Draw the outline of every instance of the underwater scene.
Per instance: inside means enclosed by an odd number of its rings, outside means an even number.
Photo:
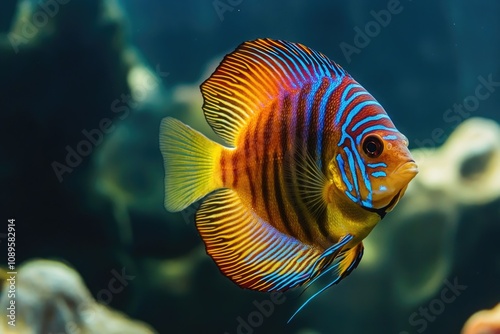
[[[379,333],[500,334],[500,1],[407,0],[311,1],[190,0],[180,1],[97,0],[4,0],[0,6],[0,334],[138,334]]]

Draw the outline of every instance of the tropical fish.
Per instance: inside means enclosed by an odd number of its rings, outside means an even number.
[[[417,174],[417,167],[409,151],[407,138],[398,131],[381,105],[343,69],[324,55],[301,44],[278,40],[260,39],[241,44],[235,51],[225,57],[212,75],[200,86],[204,100],[203,109],[206,120],[228,146],[217,144],[178,120],[168,117],[162,120],[160,131],[160,148],[164,159],[165,175],[165,206],[168,211],[176,212],[203,198],[195,218],[197,228],[209,253],[223,274],[241,287],[261,291],[283,291],[312,282],[326,273],[331,273],[333,280],[305,302],[297,312],[315,296],[347,276],[358,265],[363,253],[362,241],[387,212],[391,211],[404,193],[409,182]]]

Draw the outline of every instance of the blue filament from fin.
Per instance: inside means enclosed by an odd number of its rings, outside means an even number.
[[[323,252],[323,253],[320,257],[315,263],[312,268],[314,269],[315,265],[319,260],[324,258],[329,255],[333,254],[336,250],[344,246],[354,238],[349,234],[344,237],[337,243],[333,245]],[[340,281],[343,275],[338,275],[335,279],[326,286],[305,301],[289,319],[287,322],[287,325],[312,299],[328,288]],[[343,257],[339,259],[339,261],[333,264],[310,282],[309,282],[301,293],[301,294],[313,283],[318,279],[333,269],[338,268],[338,266]]]

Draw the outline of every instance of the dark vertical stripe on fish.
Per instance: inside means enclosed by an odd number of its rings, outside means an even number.
[[[317,135],[320,130],[318,127],[319,116],[320,112],[319,107],[320,109],[321,100],[325,93],[327,89],[329,82],[328,80],[323,80],[319,88],[315,93],[313,97],[313,102],[310,113],[310,117],[308,129],[307,146],[307,150],[310,155],[316,163],[318,158],[317,153]]]
[[[319,114],[319,106],[321,102],[321,99],[328,86],[329,82],[325,80],[321,84],[319,88],[315,91],[310,90],[306,99],[313,99],[310,108],[306,112],[308,119],[306,123],[308,136],[300,145],[299,149],[300,151],[296,153],[299,161],[305,159],[307,154],[310,154],[314,161],[317,161],[316,147],[317,141],[318,122]],[[310,209],[298,195],[307,191],[301,181],[301,177],[295,177],[293,193],[292,197],[294,202],[293,206],[297,214],[299,224],[310,240],[312,240],[311,224],[315,223],[310,218],[304,211],[311,213]],[[307,171],[301,170],[296,170],[302,177],[307,174]],[[299,163],[300,166],[306,166],[306,163]],[[307,109],[307,100],[305,102],[306,107]],[[299,167],[296,163],[295,168]]]
[[[270,154],[271,152],[264,150],[263,155],[262,167],[261,174],[262,172],[261,179],[262,199],[263,199],[265,210],[270,220],[272,219],[269,199],[270,195],[269,191],[268,168]],[[263,132],[262,147],[265,147],[266,143],[268,143],[272,132],[271,114],[273,111],[273,106],[270,106],[270,112],[266,115],[268,116],[265,122]]]
[[[283,158],[283,164],[286,166],[288,162],[286,157],[288,157],[289,133],[290,130],[289,125],[289,120],[292,115],[292,105],[291,100],[289,95],[285,95],[283,99],[282,104],[280,110],[280,120],[279,124],[280,128],[280,147]]]
[[[223,151],[221,155],[220,165],[221,169],[221,177],[223,186],[226,186],[226,152]]]
[[[295,116],[296,118],[296,122],[295,141],[300,145],[294,145],[296,149],[300,149],[304,140],[304,136],[303,136],[306,119],[306,115],[307,103],[308,93],[311,88],[311,84],[309,84],[301,90],[299,97],[297,111]]]
[[[289,218],[285,209],[285,201],[284,197],[282,193],[280,178],[280,173],[279,162],[278,157],[275,151],[273,158],[273,169],[274,187],[274,191],[278,205],[278,209],[280,216],[280,218],[287,233],[293,237],[297,237],[293,232]]]
[[[327,229],[328,220],[327,219],[327,212],[326,207],[322,207],[321,209],[316,211],[314,217],[318,226],[319,231],[321,234],[325,239],[335,243],[336,242],[338,242],[338,240],[332,240],[330,239],[330,235]]]
[[[300,92],[297,103],[297,109],[295,115],[291,116],[296,118],[295,124],[296,126],[295,131],[294,142],[292,146],[293,150],[290,154],[291,160],[290,169],[288,174],[289,178],[287,185],[293,185],[293,184],[297,178],[296,169],[297,168],[296,157],[301,156],[305,145],[305,140],[304,136],[306,123],[307,114],[306,109],[307,111],[309,93],[311,88],[311,84],[307,84]]]
[[[236,187],[238,182],[238,164],[240,159],[240,153],[235,151],[232,156],[232,166],[233,183],[232,181],[233,187]]]
[[[290,95],[286,94],[284,97],[280,109],[280,113],[279,122],[280,130],[279,134],[280,138],[280,145],[279,149],[283,158],[281,162],[284,183],[287,183],[287,175],[290,175],[290,169],[293,164],[291,157],[291,153],[288,147],[290,138],[289,134],[290,128],[290,121],[293,114],[293,104]],[[274,160],[275,158],[274,167],[274,179],[278,181],[275,185],[275,191],[280,214],[285,228],[291,236],[296,236],[292,224],[285,209],[285,199],[281,191],[280,178],[278,172],[278,155],[275,153]]]
[[[253,160],[251,156],[251,149],[250,142],[249,131],[246,132],[244,147],[245,159],[244,158],[245,164],[245,173],[247,177],[248,182],[251,194],[252,203],[252,207],[255,207],[255,202],[256,196],[254,182],[251,171],[249,162]]]
[[[331,152],[327,152],[325,148],[330,147],[324,143],[332,142],[334,138],[332,136],[332,132],[322,129],[323,133],[322,141],[321,146],[321,156],[320,158],[323,163],[322,166],[322,171],[324,175],[328,175],[328,167],[329,159],[332,159],[332,156],[326,156]],[[331,94],[327,103],[327,108],[329,106],[337,111],[338,105],[335,105],[336,95],[338,87],[337,86],[332,94]],[[330,124],[334,124],[335,113],[331,112],[326,112],[325,117],[325,128]]]
[[[263,123],[266,118],[262,116],[258,117],[255,125],[252,130],[251,134],[252,138],[252,143],[254,161],[257,161],[257,159],[263,158],[262,155],[265,155],[265,150],[259,149],[264,147],[259,135],[263,132]],[[254,181],[258,186],[258,176],[263,177],[259,174],[259,170],[256,170],[254,174]],[[252,200],[252,205],[254,208],[257,204],[258,197],[256,195]],[[248,161],[245,163],[249,164],[252,162]],[[262,190],[262,183],[260,187]],[[260,171],[262,173],[263,168]]]
[[[311,223],[304,213],[304,206],[298,198],[298,174],[304,174],[297,171],[298,163],[297,165],[298,159],[305,154],[306,146],[306,138],[303,134],[307,133],[306,124],[308,115],[312,111],[308,107],[308,101],[311,97],[311,93],[312,85],[308,84],[301,91],[298,98],[296,110],[296,122],[295,135],[293,148],[294,152],[290,152],[292,163],[289,164],[290,169],[288,173],[290,177],[285,183],[286,194],[292,207],[297,219],[296,231],[302,230],[303,234],[309,242],[313,241],[312,233],[309,224]]]

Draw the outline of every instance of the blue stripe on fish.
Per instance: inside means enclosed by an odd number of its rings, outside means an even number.
[[[356,197],[359,198],[360,196],[359,187],[358,185],[356,172],[355,163],[351,150],[347,147],[343,147],[346,154],[348,161],[349,167],[353,182],[353,186],[355,187],[356,193]]]
[[[287,53],[280,49],[278,49],[284,57],[285,56],[294,65],[295,69],[295,71],[291,71],[292,73],[296,73],[297,72],[301,75],[302,79],[297,78],[297,82],[298,81],[306,82],[307,78],[304,74],[304,69],[307,70],[306,66],[299,57],[290,57]],[[298,61],[299,63],[296,62]]]
[[[275,50],[277,51],[269,52],[279,58],[288,68],[290,73],[292,73],[295,77],[297,82],[302,82],[306,81],[306,77],[304,75],[302,71],[303,67],[300,67],[296,62],[296,60],[300,58],[296,57],[291,57],[281,49],[279,48]],[[284,60],[283,56],[287,58],[293,65],[295,69],[294,71],[289,65],[288,62]],[[299,79],[296,74],[298,72],[302,77],[302,79]],[[278,51],[280,54],[282,55],[278,55]]]
[[[289,43],[289,47],[302,56],[303,57],[296,57],[296,58],[300,63],[303,69],[307,72],[307,76],[311,77],[313,76],[311,72],[309,70],[308,64],[312,64],[309,58],[305,52],[299,48],[294,44],[293,43]],[[306,63],[303,62],[305,61]]]
[[[346,119],[343,125],[343,129],[347,129],[354,117],[360,112],[363,107],[370,105],[377,105],[381,107],[379,103],[377,101],[373,100],[368,100],[362,102],[358,104],[353,108],[349,111]]]
[[[382,162],[379,163],[369,163],[366,165],[370,168],[384,167],[384,169],[388,165]]]
[[[357,128],[366,123],[372,121],[383,119],[389,119],[389,116],[385,114],[380,114],[374,116],[368,117],[358,122],[351,130],[353,132],[357,130]]]
[[[341,96],[339,108],[336,115],[334,124],[336,125],[339,124],[345,110],[349,103],[345,100],[349,92],[354,88],[363,88],[358,84],[354,83],[350,83],[352,84],[347,85],[344,90]]]
[[[269,65],[269,67],[273,68],[273,66],[269,61],[258,54],[256,53],[251,53],[252,57],[259,58],[260,60],[268,65]],[[268,93],[268,98],[271,99],[272,97],[268,92],[267,95]],[[258,64],[258,62],[254,61],[254,62]]]
[[[276,244],[272,247],[262,252],[252,260],[249,259],[250,255],[248,255],[246,259],[247,263],[251,264],[259,261],[263,258],[266,258],[266,260],[274,260],[279,257],[281,253],[285,250],[285,245],[290,241],[286,238],[282,238],[279,243]]]
[[[353,108],[350,110],[344,123],[342,127],[342,136],[340,141],[339,142],[338,146],[341,146],[345,140],[348,136],[347,131],[346,133],[347,128],[354,117],[355,116],[366,106],[371,105],[376,105],[381,106],[374,100],[368,100],[370,101],[365,101],[358,104]]]
[[[321,100],[319,107],[319,114],[317,134],[316,152],[317,156],[317,161],[320,171],[322,168],[321,154],[323,145],[324,123],[327,103],[334,90],[337,88],[338,84],[330,83],[330,84],[327,90],[324,94]]]
[[[296,81],[292,80],[289,76],[288,71],[285,71],[280,63],[273,57],[269,57],[268,53],[263,52],[257,48],[252,47],[250,48],[254,51],[253,54],[256,58],[257,57],[261,59],[272,68],[277,68],[272,64],[269,62],[271,61],[275,64],[282,70],[280,71],[276,71],[277,74],[281,76],[282,74],[286,76],[288,80],[291,84],[293,88],[297,88]],[[261,56],[257,53],[259,53],[264,56]]]
[[[318,81],[312,85],[310,91],[307,96],[306,111],[305,109],[306,115],[306,121],[304,125],[304,129],[303,138],[307,138],[307,133],[312,130],[310,128],[312,115],[313,113],[312,107],[314,102],[314,98],[318,91],[321,86],[322,82]]]
[[[356,137],[356,144],[359,144],[364,135],[369,132],[377,130],[385,130],[394,132],[399,133],[399,132],[396,128],[392,127],[389,127],[381,125],[376,125],[367,128],[363,130],[363,132]]]
[[[364,185],[368,192],[366,200],[362,200],[362,204],[367,207],[371,207],[372,205],[372,193],[371,184],[367,174],[366,173],[364,162],[356,149],[353,142],[352,142],[352,146],[353,152],[356,157],[357,163],[361,174],[363,178]]]
[[[347,191],[345,191],[346,195],[354,202],[357,203],[358,201],[358,199],[352,195]]]
[[[344,183],[347,187],[349,192],[352,192],[353,188],[352,184],[350,182],[347,177],[345,169],[344,161],[341,155],[339,153],[336,157],[337,162],[339,166],[341,176]]]

